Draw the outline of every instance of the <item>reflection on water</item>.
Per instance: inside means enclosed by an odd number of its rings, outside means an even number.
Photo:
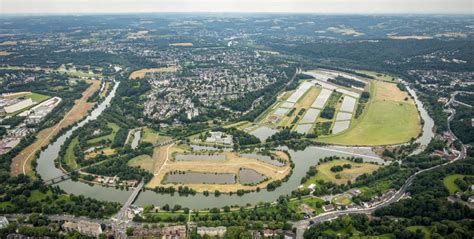
[[[242,196],[235,195],[222,194],[218,197],[212,196],[207,197],[199,193],[195,195],[184,196],[165,194],[160,194],[150,191],[142,192],[137,199],[136,204],[144,206],[144,205],[153,204],[157,206],[168,204],[172,206],[178,204],[188,208],[199,209],[217,207],[222,207],[228,205],[236,205],[243,206],[249,203],[254,204],[260,202],[264,202],[275,201],[279,196],[288,194],[299,186],[301,178],[305,174],[309,167],[317,164],[320,159],[330,156],[350,157],[354,156],[354,149],[343,150],[331,148],[309,147],[302,151],[289,151],[295,166],[289,180],[275,190],[270,192],[263,188],[260,192],[247,193]],[[37,172],[45,180],[59,176],[63,173],[54,166],[54,159],[58,157],[60,147],[73,131],[77,129],[89,121],[97,118],[108,105],[113,97],[119,84],[117,82],[113,89],[103,102],[83,121],[59,138],[40,154],[38,161]],[[69,180],[58,184],[60,188],[68,193],[90,197],[98,199],[119,202],[125,202],[131,192],[123,190],[96,185],[92,186],[79,182],[74,182]],[[410,93],[414,96],[416,104],[425,123],[423,129],[423,134],[417,141],[423,145],[427,145],[433,136],[432,128],[434,124],[432,119],[428,115],[422,104],[417,98],[413,90],[409,89]],[[373,155],[362,151],[358,151],[360,155],[355,157],[363,157],[365,161],[382,161]],[[274,134],[266,129],[259,129],[267,135]]]

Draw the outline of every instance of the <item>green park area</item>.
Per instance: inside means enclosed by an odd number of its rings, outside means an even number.
[[[75,146],[78,145],[79,142],[78,137],[75,137],[68,146],[66,150],[66,152],[64,156],[64,161],[71,169],[75,169],[79,166],[78,165],[75,158],[74,151]]]
[[[443,183],[445,187],[446,187],[451,195],[454,194],[459,191],[463,191],[455,184],[456,179],[462,179],[466,176],[459,174],[455,174],[447,176],[443,179]]]
[[[88,144],[92,144],[100,142],[104,140],[105,141],[110,140],[108,141],[113,141],[115,137],[115,136],[120,128],[117,124],[109,122],[107,123],[107,127],[112,129],[112,132],[109,134],[105,135],[95,138],[91,139],[87,141]]]
[[[305,182],[304,186],[308,186],[311,184],[316,184],[320,180],[328,182],[332,182],[336,184],[344,184],[349,181],[353,181],[359,176],[365,173],[369,174],[376,170],[379,166],[374,164],[366,163],[357,163],[347,160],[333,160],[328,162],[322,163],[317,166],[317,171],[316,175],[311,177]],[[336,166],[342,166],[344,165],[351,165],[350,168],[346,168],[341,171],[337,172],[333,172],[331,169]]]
[[[371,92],[371,97],[362,114],[359,118],[353,120],[349,129],[337,134],[329,136],[323,136],[316,139],[319,142],[344,145],[354,145],[369,146],[397,144],[407,142],[417,137],[421,131],[421,121],[415,104],[407,92],[400,90],[396,84],[379,81],[372,81]]]

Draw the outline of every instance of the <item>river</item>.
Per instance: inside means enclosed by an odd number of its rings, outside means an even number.
[[[201,209],[234,205],[243,206],[247,204],[254,204],[260,202],[268,202],[275,201],[279,196],[288,194],[300,185],[300,181],[310,166],[316,165],[319,160],[325,157],[334,155],[345,157],[352,157],[353,153],[357,153],[357,157],[363,157],[365,161],[372,162],[385,163],[366,148],[362,149],[348,147],[344,148],[322,147],[309,147],[302,151],[289,151],[295,166],[289,180],[273,191],[268,191],[264,188],[259,192],[244,194],[243,196],[222,194],[217,198],[213,194],[206,196],[200,193],[194,195],[184,196],[165,194],[158,194],[152,191],[144,191],[138,197],[135,203],[141,206],[152,204],[156,206],[162,206],[168,203],[170,206],[177,205],[194,209]],[[112,99],[115,95],[119,83],[117,83],[104,101],[99,104],[90,114],[90,115],[51,144],[43,151],[41,152],[37,161],[38,165],[36,169],[39,175],[46,180],[62,175],[61,171],[55,167],[54,161],[58,156],[60,148],[65,141],[75,130],[79,130],[86,123],[97,118],[107,107]],[[70,194],[81,195],[102,200],[124,203],[130,195],[132,191],[128,191],[99,185],[91,186],[85,183],[68,180],[57,184],[61,189]],[[421,116],[425,123],[423,129],[423,133],[417,141],[424,145],[428,144],[433,135],[433,121],[424,109],[422,103],[418,101],[415,92],[410,89],[410,93],[414,96],[417,105]]]

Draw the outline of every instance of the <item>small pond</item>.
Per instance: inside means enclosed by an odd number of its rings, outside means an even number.
[[[236,184],[236,175],[231,173],[214,173],[192,172],[182,172],[180,173],[176,173],[170,174],[169,172],[166,176],[165,181],[167,183],[190,184]]]

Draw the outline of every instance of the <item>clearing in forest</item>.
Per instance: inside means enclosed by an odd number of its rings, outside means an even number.
[[[146,73],[161,73],[176,72],[178,68],[174,67],[162,67],[160,68],[148,68],[135,71],[130,74],[129,79],[134,79],[141,78],[145,77]]]

